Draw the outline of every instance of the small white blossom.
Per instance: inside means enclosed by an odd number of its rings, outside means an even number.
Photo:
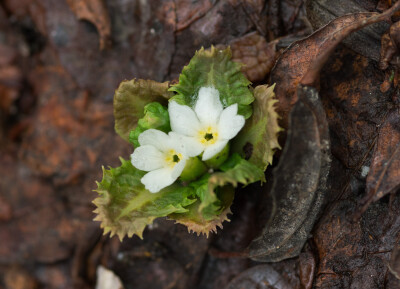
[[[237,114],[238,109],[238,105],[234,104],[224,109],[219,97],[219,91],[213,87],[202,87],[199,91],[198,98],[193,111],[189,106],[181,105],[172,100],[169,104],[169,112],[171,127],[172,131],[190,138],[194,141],[194,150],[199,150],[203,152],[202,160],[205,161],[211,158],[220,152],[227,144],[229,140],[235,137],[245,124],[245,120],[243,116]]]
[[[200,154],[200,150],[196,148],[196,144],[190,138],[171,132],[168,135],[161,131],[153,129],[149,129],[140,134],[138,139],[140,146],[136,148],[131,157],[131,161],[133,166],[140,170],[147,171],[149,172],[142,177],[141,181],[151,193],[157,193],[162,189],[172,184],[181,174],[186,164],[186,160],[190,157],[196,156]]]

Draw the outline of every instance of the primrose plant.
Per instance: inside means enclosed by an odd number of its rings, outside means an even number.
[[[161,83],[149,80],[134,80],[122,82],[116,92],[114,98],[115,129],[118,134],[133,145],[134,150],[129,161],[121,158],[122,166],[115,168],[103,169],[103,180],[99,182],[97,191],[99,195],[94,201],[97,215],[96,220],[100,221],[105,233],[117,234],[121,240],[126,235],[130,237],[135,234],[141,238],[145,227],[153,222],[156,218],[165,217],[186,226],[189,231],[208,235],[221,227],[223,221],[229,221],[227,217],[234,198],[235,187],[239,184],[245,185],[259,181],[264,182],[264,171],[271,162],[275,150],[279,148],[276,135],[281,130],[277,122],[278,116],[275,111],[274,105],[276,101],[272,86],[263,85],[252,88],[249,82],[240,70],[241,65],[232,61],[230,49],[220,50],[212,47],[208,50],[200,49],[183,70],[177,84],[171,85],[167,82]]]

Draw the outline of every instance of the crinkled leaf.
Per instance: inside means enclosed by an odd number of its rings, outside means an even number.
[[[144,108],[144,116],[138,120],[138,125],[134,130],[130,132],[129,137],[129,142],[133,144],[135,148],[139,146],[138,138],[141,133],[148,129],[157,129],[165,132],[169,132],[171,130],[169,116],[167,108],[163,106],[157,102],[153,102],[148,104]]]
[[[258,181],[265,181],[264,170],[258,167],[254,164],[244,159],[238,154],[234,153],[220,168],[223,172],[218,172],[211,175],[209,182],[212,188],[219,186],[223,186],[229,184],[236,187],[238,183],[245,185]]]
[[[238,105],[238,113],[247,118],[251,117],[252,109],[250,105],[254,100],[253,94],[249,89],[250,82],[241,71],[241,64],[231,61],[231,51],[229,47],[224,50],[219,50],[212,46],[211,49],[206,50],[203,48],[196,52],[194,57],[191,60],[188,65],[184,67],[179,79],[179,83],[172,86],[169,90],[178,93],[172,99],[183,105],[193,106],[198,96],[198,92],[201,87],[208,87],[213,86],[219,91],[221,101],[224,107],[237,103]]]
[[[157,193],[151,193],[145,189],[140,180],[146,172],[141,171],[132,166],[131,162],[121,159],[122,165],[116,168],[111,168],[108,170],[103,169],[103,179],[98,185],[97,191],[100,195],[92,202],[98,207],[94,212],[99,215],[94,219],[102,222],[100,227],[104,228],[104,234],[111,232],[112,237],[115,233],[122,240],[125,235],[129,237],[135,234],[142,238],[142,234],[145,227],[153,222],[154,218],[167,216],[172,213],[183,213],[189,211],[185,207],[189,206],[197,200],[191,197],[194,193],[192,187],[184,187],[178,184],[174,184],[164,189]]]
[[[114,107],[115,131],[124,139],[128,141],[130,132],[135,129],[139,118],[143,116],[144,107],[149,103],[156,101],[166,105],[168,99],[173,96],[173,93],[168,91],[169,83],[167,82],[161,83],[151,80],[138,80],[134,79],[129,81],[123,81],[115,92],[114,99]]]
[[[178,223],[186,225],[189,231],[208,235],[211,231],[216,232],[216,226],[222,227],[222,222],[226,220],[234,197],[234,189],[239,183],[246,185],[260,180],[264,181],[264,171],[255,165],[244,159],[237,154],[233,154],[220,168],[223,172],[217,172],[210,175],[207,174],[197,181],[190,184],[194,189],[200,201],[188,207],[189,211],[182,214],[173,214],[169,216]]]
[[[258,181],[265,181],[264,171],[248,161],[247,161],[235,153],[219,168],[223,171],[211,174],[207,174],[197,181],[190,184],[190,186],[194,188],[197,196],[200,200],[199,210],[206,220],[211,220],[224,209],[219,196],[219,189],[227,185],[229,186],[236,187],[239,183],[246,185]]]
[[[219,195],[220,204],[219,209],[219,213],[215,214],[213,218],[206,220],[203,215],[199,208],[201,203],[197,202],[187,207],[188,212],[179,214],[172,214],[168,216],[171,219],[175,220],[177,223],[185,225],[188,229],[189,232],[197,233],[197,235],[205,234],[208,238],[210,232],[217,233],[217,227],[223,228],[222,222],[226,221],[230,221],[227,215],[232,213],[230,207],[233,201],[234,197],[234,190],[232,186],[228,186],[221,189]]]
[[[274,89],[275,85],[271,86],[261,85],[254,88],[254,94],[255,98],[253,115],[246,123],[244,127],[232,143],[232,151],[237,152],[261,169],[265,170],[268,165],[272,163],[273,156],[276,149],[280,149],[278,141],[278,133],[283,130],[278,124],[278,120],[279,116],[276,112],[275,104],[277,100],[275,97]]]
[[[200,213],[203,219],[207,221],[215,219],[219,215],[223,209],[221,202],[217,197],[217,193],[212,190],[209,190],[209,184],[210,174],[203,175],[203,177],[196,181],[191,183],[190,186],[194,188],[196,196],[199,198],[200,202],[197,206]]]

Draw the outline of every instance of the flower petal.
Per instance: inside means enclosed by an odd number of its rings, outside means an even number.
[[[200,128],[200,124],[198,119],[194,111],[188,106],[179,104],[174,101],[170,101],[168,108],[170,118],[170,122],[172,131],[188,136],[194,136]]]
[[[219,97],[219,91],[212,87],[202,87],[199,91],[198,98],[196,103],[194,109],[201,123],[207,125],[215,125],[217,122],[223,109],[223,107]]]
[[[171,142],[172,148],[188,157],[192,157],[197,156],[204,150],[204,145],[202,144],[193,137],[188,137],[174,132],[170,132],[169,135],[171,138]]]
[[[170,143],[170,137],[165,133],[159,130],[153,129],[148,129],[139,135],[138,140],[141,146],[148,145],[154,146],[155,147],[161,151],[166,151],[171,148]]]
[[[141,179],[142,184],[144,184],[146,189],[150,191],[152,193],[156,193],[160,191],[162,189],[172,184],[177,178],[173,178],[172,175],[173,169],[168,167],[169,168],[163,168],[155,170],[152,171],[143,176]]]
[[[186,158],[182,158],[174,167],[172,173],[172,178],[174,178],[176,180],[181,174],[186,164]]]
[[[218,125],[218,131],[221,138],[224,139],[229,140],[235,137],[238,133],[243,127],[245,123],[245,120],[243,116],[237,114],[238,106],[237,104],[234,104],[230,106],[226,108],[225,108],[221,114]]]
[[[227,145],[228,141],[229,140],[220,140],[218,141],[212,145],[209,145],[204,151],[202,158],[203,161],[205,161],[210,159],[223,150],[223,148]]]
[[[163,167],[165,162],[163,153],[158,150],[158,149],[151,145],[144,145],[135,149],[131,156],[131,162],[133,166],[140,170],[146,171],[150,171],[158,169]]]

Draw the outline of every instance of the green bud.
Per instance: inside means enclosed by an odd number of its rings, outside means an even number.
[[[139,135],[148,129],[155,129],[160,130],[166,133],[170,132],[170,123],[169,116],[167,108],[163,106],[157,102],[153,102],[148,104],[144,107],[144,116],[138,120],[138,124],[134,130],[130,131],[129,136],[129,142],[134,145],[135,148],[140,146],[138,139]]]
[[[229,142],[224,148],[222,151],[217,154],[212,158],[206,161],[205,160],[206,165],[210,168],[217,169],[228,159],[229,153],[229,149],[230,147]]]
[[[185,167],[180,177],[182,181],[188,182],[191,181],[195,180],[204,174],[207,170],[207,168],[205,164],[197,157],[192,157],[187,160]]]

